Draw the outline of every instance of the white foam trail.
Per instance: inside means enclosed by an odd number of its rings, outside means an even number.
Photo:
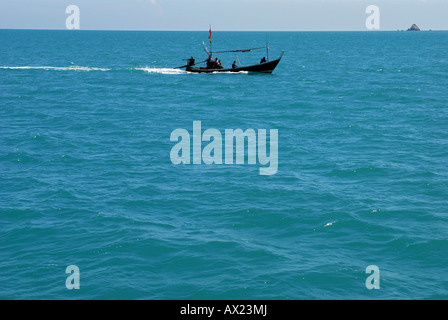
[[[86,71],[84,72],[93,71],[109,71],[112,69],[104,68],[89,67],[79,66],[62,67],[44,66],[20,66],[16,67],[6,66],[0,66],[0,69],[21,70],[46,70],[67,71]]]
[[[150,73],[169,74],[186,74],[187,72],[183,70],[179,69],[167,68],[152,68],[146,67],[144,68],[135,68],[135,70],[145,71],[146,72]]]
[[[40,70],[71,71],[81,71],[85,72],[96,71],[110,71],[113,69],[105,68],[79,66],[59,67],[51,66],[0,66],[0,69],[19,70]],[[157,68],[143,67],[145,68],[126,69],[129,70],[134,70],[143,71],[148,73],[167,74],[175,75],[182,74],[188,74],[190,73],[182,69],[166,68]],[[247,71],[233,72],[220,72],[211,72],[214,74],[218,73],[233,74],[243,74],[248,73]],[[120,70],[119,68],[114,70]]]
[[[197,74],[195,73],[191,73],[181,69],[165,68],[152,68],[147,67],[143,68],[135,68],[135,70],[144,71],[149,73],[168,74]],[[217,72],[212,72],[212,74],[216,74],[220,73],[227,74],[245,74],[249,73],[247,71],[233,72],[229,71],[227,72],[223,72],[215,71]]]
[[[217,72],[212,72],[212,74],[247,74],[250,72],[246,71],[240,71],[236,72],[228,71],[215,71]]]

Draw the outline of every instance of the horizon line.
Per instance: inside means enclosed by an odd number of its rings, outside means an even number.
[[[159,29],[161,30],[153,29],[77,29],[55,28],[4,28],[0,27],[0,30],[12,30],[35,31],[68,31],[72,32],[81,31],[92,31],[131,32],[208,32],[209,31],[201,30],[171,30]],[[378,30],[215,30],[212,32],[387,32],[408,31],[408,29],[388,29],[383,30]],[[422,29],[418,31],[448,31],[444,29]]]

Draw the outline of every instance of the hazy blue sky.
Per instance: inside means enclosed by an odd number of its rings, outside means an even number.
[[[365,12],[367,5],[377,5],[380,9],[380,30],[405,30],[415,22],[421,29],[448,30],[448,0],[274,0],[73,0],[0,0],[0,28],[41,29],[65,29],[65,21],[68,16],[65,12],[67,5],[77,5],[80,9],[80,27],[85,30],[207,30],[211,23],[214,30],[274,30],[310,31],[333,30],[366,30],[365,21],[368,16]]]

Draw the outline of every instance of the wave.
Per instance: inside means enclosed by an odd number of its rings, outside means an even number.
[[[91,67],[79,66],[59,67],[49,66],[14,66],[16,67],[8,66],[0,66],[0,69],[21,70],[46,70],[67,71],[109,71],[112,69],[104,68]]]

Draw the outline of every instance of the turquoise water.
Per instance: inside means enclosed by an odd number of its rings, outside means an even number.
[[[192,54],[198,62],[206,58],[201,41],[207,41],[208,32],[170,32],[28,31],[0,30],[0,299],[448,299],[448,106],[448,32],[213,32],[214,49],[221,50],[263,46],[268,38],[272,60],[285,50],[283,59],[273,74],[190,74],[170,68],[183,65]],[[170,161],[171,131],[182,127],[192,133],[193,121],[201,121],[203,129],[278,129],[278,173],[270,176],[259,175],[259,165],[175,165]],[[257,63],[265,51],[219,55],[225,67],[238,57],[242,64]],[[71,264],[80,269],[80,290],[67,290],[65,270]],[[366,267],[376,264],[380,271],[380,289],[366,289]]]

